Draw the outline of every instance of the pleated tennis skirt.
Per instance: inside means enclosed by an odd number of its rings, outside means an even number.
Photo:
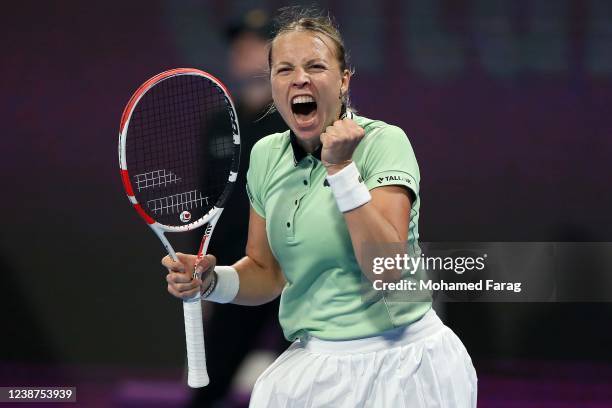
[[[418,321],[408,326],[388,331],[378,336],[346,341],[328,341],[312,338],[295,341],[257,380],[250,401],[250,408],[339,407],[413,408],[428,407],[476,408],[477,394],[477,378],[471,359],[462,343],[452,330],[444,325],[432,309]]]

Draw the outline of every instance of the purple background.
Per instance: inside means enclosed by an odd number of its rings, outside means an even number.
[[[0,249],[4,293],[2,302],[3,344],[0,361],[119,365],[133,367],[180,367],[183,360],[183,332],[180,305],[165,293],[164,271],[159,265],[163,249],[129,206],[120,183],[117,159],[117,134],[120,114],[131,93],[148,77],[174,66],[195,66],[225,77],[226,46],[222,31],[229,20],[255,5],[273,11],[281,2],[162,1],[88,2],[68,0],[60,2],[19,1],[4,6],[2,84],[3,218]],[[511,0],[358,2],[345,0],[322,2],[338,19],[357,72],[352,83],[352,99],[361,114],[402,126],[410,138],[421,166],[421,234],[424,241],[612,241],[612,117],[612,6],[607,1],[515,1]],[[461,336],[476,362],[503,359],[610,361],[610,304],[458,305],[448,311],[448,324]]]

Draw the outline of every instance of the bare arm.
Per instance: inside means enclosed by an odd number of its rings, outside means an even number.
[[[382,278],[372,273],[372,266],[365,258],[363,252],[363,244],[368,242],[381,244],[405,242],[408,238],[411,203],[408,191],[403,186],[385,186],[371,190],[372,200],[366,204],[343,214],[348,227],[351,238],[353,249],[362,271],[370,280]]]
[[[246,251],[246,256],[232,266],[237,270],[240,277],[240,284],[238,294],[232,303],[243,305],[260,305],[271,301],[279,296],[286,282],[279,265],[271,251],[267,237],[265,219],[260,216],[251,208],[250,213],[248,236]]]

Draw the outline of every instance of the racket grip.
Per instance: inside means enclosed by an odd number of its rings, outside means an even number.
[[[183,302],[186,340],[188,371],[188,385],[192,388],[198,388],[203,387],[209,384],[209,378],[206,367],[206,359],[205,352],[201,302],[199,296],[195,299],[191,299]]]

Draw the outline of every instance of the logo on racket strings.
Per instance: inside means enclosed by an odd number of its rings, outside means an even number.
[[[179,217],[182,222],[186,223],[190,221],[191,219],[191,213],[188,211],[183,211],[180,215]]]

